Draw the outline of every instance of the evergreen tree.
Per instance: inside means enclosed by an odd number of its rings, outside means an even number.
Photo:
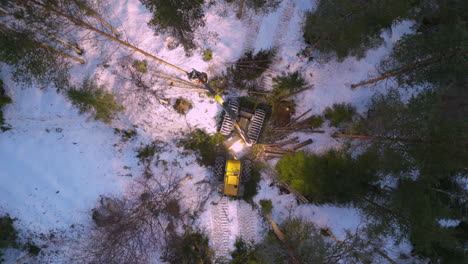
[[[388,233],[401,237],[408,237],[413,244],[417,254],[430,258],[436,262],[446,259],[449,255],[453,257],[463,255],[463,241],[457,237],[457,231],[439,225],[439,219],[466,219],[465,195],[458,179],[466,176],[466,161],[468,157],[466,146],[468,139],[468,123],[466,119],[466,111],[453,111],[452,104],[448,95],[452,90],[450,87],[447,91],[425,90],[404,103],[397,90],[392,90],[386,95],[377,95],[373,98],[367,118],[360,121],[353,127],[358,133],[383,136],[390,138],[410,138],[414,140],[408,142],[380,140],[374,140],[368,150],[377,160],[377,171],[386,176],[386,181],[398,182],[395,187],[386,186],[382,189],[372,193],[366,198],[361,196],[361,205],[376,232]],[[468,99],[465,94],[464,101]]]
[[[96,120],[101,120],[106,123],[109,123],[115,116],[119,111],[123,111],[125,109],[123,107],[115,102],[115,99],[113,94],[105,91],[105,87],[101,85],[98,85],[96,79],[85,79],[81,85],[80,90],[74,87],[67,91],[68,97],[74,106],[78,107],[81,114],[86,113],[91,113]]]
[[[322,155],[312,154],[308,155],[303,152],[293,154],[287,154],[277,163],[276,168],[280,175],[280,179],[290,184],[293,188],[297,190],[314,202],[320,204],[326,203],[347,204],[355,200],[357,194],[364,195],[372,189],[372,185],[376,178],[376,172],[375,168],[376,162],[375,156],[370,153],[365,153],[353,159],[350,154],[344,151],[331,150]]]
[[[257,13],[264,13],[262,14],[268,13],[273,11],[278,7],[281,2],[280,0],[226,0],[226,2],[231,3],[237,5],[238,9],[238,15],[239,19],[242,15],[244,7],[245,8],[249,8],[253,10]]]
[[[304,38],[307,43],[314,46],[318,50],[328,57],[336,55],[340,61],[349,56],[354,56],[361,58],[365,56],[367,50],[376,47],[381,44],[383,40],[380,36],[382,30],[390,29],[393,22],[409,17],[411,8],[417,4],[420,0],[414,0],[410,1],[402,0],[348,1],[346,0],[320,0],[316,10],[307,14],[304,29]]]
[[[12,103],[12,102],[11,98],[6,95],[5,90],[3,86],[3,80],[0,80],[0,130],[5,131],[10,129],[10,127],[6,124],[3,116],[2,107],[5,105]]]
[[[35,41],[30,37],[35,35],[31,32],[17,33],[8,32],[0,30],[0,61],[4,62],[12,67],[13,81],[30,86],[37,85],[40,87],[45,87],[51,83],[59,90],[69,87],[69,72],[70,65],[60,56],[49,50],[36,45]]]
[[[407,69],[396,75],[395,77],[400,85],[408,87],[430,83],[435,85],[440,88],[444,88],[448,85],[455,83],[459,80],[465,80],[464,85],[466,85],[466,71],[468,58],[467,55],[468,31],[466,30],[467,22],[466,12],[468,5],[467,1],[457,0],[438,0],[429,2],[422,8],[418,17],[419,22],[415,26],[417,32],[413,34],[405,34],[395,45],[392,52],[388,58],[381,63],[381,71],[390,73],[398,71],[398,69]]]
[[[139,1],[154,14],[148,25],[154,27],[156,33],[168,33],[177,39],[184,48],[186,52],[189,52],[195,48],[196,48],[195,37],[195,31],[196,29],[205,25],[204,18],[204,13],[202,8],[204,1],[202,0],[141,0]]]
[[[2,259],[3,254],[3,250],[7,249],[8,248],[16,248],[19,246],[17,242],[18,236],[18,232],[15,228],[13,224],[16,219],[12,219],[8,214],[0,218],[0,263],[3,263],[4,259]]]

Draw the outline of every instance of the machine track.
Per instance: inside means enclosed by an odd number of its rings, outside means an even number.
[[[262,109],[257,109],[254,114],[251,120],[248,131],[248,137],[250,141],[254,144],[257,143],[263,124],[265,117],[265,113]]]
[[[227,114],[225,114],[223,120],[221,127],[220,132],[222,135],[226,136],[230,134],[233,128],[235,120],[231,120],[233,119]],[[231,99],[228,104],[231,109],[236,113],[238,114],[239,110],[239,104],[236,100],[232,99]]]

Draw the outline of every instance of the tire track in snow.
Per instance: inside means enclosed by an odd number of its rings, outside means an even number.
[[[238,224],[239,235],[243,240],[248,242],[252,241],[256,241],[257,233],[257,225],[258,217],[257,212],[252,209],[251,205],[243,201],[239,201],[237,206]]]
[[[244,23],[246,23],[248,28],[248,31],[245,37],[245,39],[242,50],[242,55],[248,52],[253,52],[255,48],[255,44],[258,37],[259,32],[260,28],[260,23],[257,18],[256,20],[254,17],[249,17],[248,19],[244,20]]]
[[[281,53],[283,41],[288,32],[289,25],[295,10],[295,4],[292,0],[288,0],[283,9],[277,24],[273,39],[273,43],[272,48],[276,50],[276,55],[273,59],[272,65],[278,65],[280,61],[280,57],[279,54]],[[272,89],[273,81],[272,82],[274,72],[271,68],[264,72],[259,85],[262,90],[268,91]]]
[[[213,212],[212,221],[212,234],[211,238],[213,243],[215,254],[215,259],[222,258],[229,258],[229,252],[230,244],[229,246],[230,234],[230,224],[228,212],[228,197],[223,196],[215,207],[212,208]]]

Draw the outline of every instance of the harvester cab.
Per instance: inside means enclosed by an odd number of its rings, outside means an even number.
[[[251,175],[252,167],[252,163],[248,160],[244,160],[226,159],[222,157],[218,157],[216,160],[214,169],[215,169],[214,173],[216,178],[218,179],[220,183],[217,188],[218,194],[226,196],[238,197],[243,196],[244,190],[244,183],[250,179]]]
[[[226,105],[236,114],[236,118],[234,120],[231,115],[225,114],[221,125],[220,132],[223,136],[227,137],[225,144],[228,149],[234,157],[239,158],[243,156],[251,145],[256,144],[260,136],[265,118],[265,111],[258,108],[254,110],[248,108],[240,107],[239,102],[235,99],[231,99]],[[233,133],[233,127],[237,124],[239,125],[241,130],[246,132],[246,136],[250,144],[246,144],[244,140],[236,133]]]

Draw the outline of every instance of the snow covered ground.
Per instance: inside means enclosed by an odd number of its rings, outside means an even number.
[[[165,97],[173,100],[182,97],[192,102],[194,108],[185,116],[177,114],[172,108],[162,105],[154,99],[144,106],[138,106],[133,98],[125,95],[132,85],[128,82],[121,81],[116,74],[120,58],[132,53],[112,42],[98,42],[98,49],[92,47],[96,42],[88,41],[80,44],[85,48],[87,64],[74,66],[73,75],[76,81],[85,76],[95,75],[118,95],[127,110],[110,126],[79,115],[64,97],[52,90],[17,87],[11,80],[6,66],[2,66],[1,77],[5,82],[7,93],[15,103],[6,107],[4,113],[7,123],[12,124],[13,130],[0,134],[0,213],[7,213],[19,219],[16,224],[20,229],[41,232],[57,228],[67,228],[74,224],[91,224],[90,212],[101,194],[125,195],[126,186],[142,172],[135,157],[135,148],[158,139],[172,144],[160,157],[169,163],[176,178],[183,178],[188,172],[194,177],[181,187],[183,207],[195,209],[203,200],[207,199],[197,223],[214,238],[219,224],[215,218],[220,206],[224,206],[230,229],[226,233],[228,249],[213,239],[213,248],[226,251],[217,254],[222,255],[232,248],[237,235],[258,241],[266,234],[267,227],[258,213],[243,202],[226,200],[224,205],[219,196],[205,184],[195,184],[211,178],[211,171],[196,164],[194,155],[184,156],[174,142],[192,129],[199,127],[213,133],[216,129],[216,118],[222,109],[211,98],[200,96],[199,92],[175,89],[166,92]],[[170,51],[164,43],[167,35],[155,36],[147,24],[152,15],[136,0],[111,1],[104,14],[125,34],[125,38],[144,50],[187,70],[194,68],[207,72],[211,76],[222,71],[227,63],[234,61],[247,49],[259,50],[275,46],[280,48],[278,56],[281,60],[271,69],[275,73],[298,70],[315,87],[295,97],[298,115],[310,109],[316,115],[334,103],[351,102],[360,112],[364,112],[373,93],[386,90],[383,83],[372,88],[350,89],[350,85],[375,75],[375,66],[390,50],[393,43],[410,30],[411,22],[407,21],[394,25],[391,32],[381,33],[385,41],[381,47],[369,51],[361,61],[351,57],[342,62],[331,61],[325,64],[316,59],[311,62],[296,56],[304,47],[301,30],[304,12],[315,6],[315,1],[283,1],[280,8],[273,13],[263,16],[248,14],[241,20],[236,19],[235,12],[220,4],[210,7],[206,14],[206,31],[215,32],[217,37],[210,40],[201,41],[205,47],[213,50],[214,59],[209,62],[202,61],[200,52],[186,58],[182,47]],[[274,205],[272,216],[279,223],[290,215],[300,216],[324,227],[329,227],[339,238],[344,236],[344,229],[355,229],[361,221],[356,209],[329,206],[297,205],[292,195],[282,195],[276,187],[270,187],[268,176],[264,175],[256,201],[270,198]],[[319,152],[339,146],[339,142],[329,136],[330,128],[325,126],[326,134],[298,134],[303,139],[312,138],[315,142],[306,148],[309,152]],[[113,132],[115,127],[124,129],[137,126],[138,138],[124,142]],[[397,258],[400,252],[408,254],[411,248],[408,244],[393,245],[389,242],[385,249],[391,257]],[[99,67],[104,62],[110,64],[109,68]],[[135,53],[136,59],[144,59]],[[251,26],[259,29],[252,32]]]

